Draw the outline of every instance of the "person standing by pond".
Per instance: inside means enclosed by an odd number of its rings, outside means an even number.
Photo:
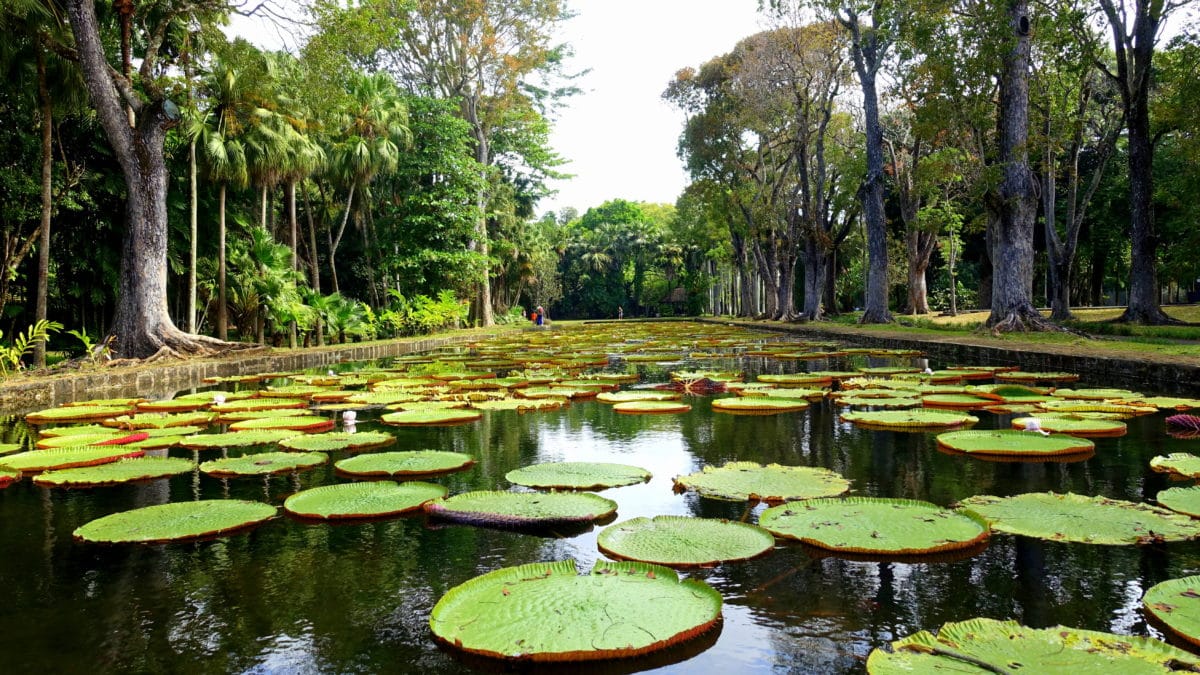
[[[618,306],[618,310],[617,315],[618,313],[618,320],[623,319],[623,308],[622,306]]]
[[[538,326],[543,326],[545,319],[545,312],[542,306],[538,306],[535,313],[534,323]]]

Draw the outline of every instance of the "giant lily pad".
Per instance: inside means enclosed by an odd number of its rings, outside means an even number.
[[[144,450],[127,448],[122,446],[105,446],[101,447],[85,446],[69,448],[37,450],[9,455],[0,460],[3,467],[23,472],[42,471],[100,465],[128,458],[144,456]]]
[[[872,675],[891,675],[919,673],[1001,673],[1020,672],[1043,675],[1075,675],[1083,673],[1119,673],[1129,675],[1176,672],[1200,668],[1200,658],[1154,639],[1119,635],[1058,626],[1044,629],[1027,628],[1012,621],[979,618],[961,622],[944,624],[936,635],[925,630],[891,643],[891,651],[875,648],[867,659],[867,671]]]
[[[785,466],[774,464],[765,466],[752,462],[730,462],[719,468],[707,466],[700,472],[676,478],[675,485],[677,490],[694,490],[705,496],[731,500],[758,500],[770,502],[777,502],[839,495],[849,490],[849,481],[833,471],[817,467]]]
[[[424,508],[429,514],[443,519],[467,524],[515,528],[550,527],[573,524],[580,524],[602,519],[616,513],[617,503],[591,493],[581,492],[546,493],[487,491],[474,491],[427,503]]]
[[[582,490],[606,488],[646,482],[651,478],[650,472],[635,466],[611,463],[575,462],[552,462],[527,466],[508,472],[504,478],[513,483],[529,487],[578,489]]]
[[[393,444],[396,439],[391,433],[378,432],[357,432],[353,433],[339,432],[300,435],[280,441],[280,447],[287,450],[327,452],[344,450],[357,451],[385,446]]]
[[[698,579],[680,581],[673,569],[636,562],[597,562],[589,575],[579,576],[574,560],[551,563],[536,563],[496,570],[452,588],[435,604],[430,617],[431,630],[439,640],[458,649],[495,658],[541,661],[575,661],[637,656],[673,645],[703,634],[719,620],[722,601],[719,593]]]
[[[663,515],[652,518],[639,517],[609,526],[598,535],[597,542],[600,550],[611,557],[675,566],[707,566],[719,563],[745,560],[759,556],[771,550],[775,544],[774,536],[762,528],[747,524],[723,520]]]
[[[126,431],[118,431],[109,429],[108,433],[86,434],[73,434],[61,436],[54,436],[41,439],[36,442],[35,446],[40,449],[62,448],[84,446],[127,445],[150,438],[147,433],[130,433]]]
[[[204,462],[200,465],[200,470],[207,474],[218,477],[229,476],[251,476],[287,473],[316,467],[327,462],[327,455],[320,453],[265,452],[245,455],[239,457],[218,459]]]
[[[1144,608],[1173,632],[1194,645],[1200,645],[1200,576],[1190,576],[1165,581],[1155,585],[1146,592],[1142,600]]]
[[[366,454],[341,460],[335,463],[335,469],[350,476],[386,476],[391,477],[451,472],[471,466],[475,460],[469,455],[461,453],[445,451],[425,450]]]
[[[975,496],[961,501],[959,507],[986,519],[994,530],[1056,541],[1117,545],[1144,544],[1162,541],[1182,541],[1200,537],[1200,522],[1165,509],[1144,504],[1074,494],[1028,493],[1009,497]]]
[[[449,409],[441,410],[408,410],[384,414],[381,419],[384,423],[401,426],[435,426],[461,424],[479,420],[482,416],[481,412],[473,410]]]
[[[221,448],[249,447],[259,445],[274,445],[285,439],[293,437],[298,434],[294,431],[277,429],[207,434],[202,434],[187,437],[179,444],[186,448],[195,450]]]
[[[230,533],[268,520],[276,515],[276,507],[258,502],[235,500],[201,500],[197,501],[160,504],[112,514],[87,523],[74,531],[75,538],[84,541],[108,543],[151,543],[187,540]]]
[[[597,395],[596,400],[600,402],[613,404],[637,401],[660,401],[677,400],[682,398],[682,393],[671,391],[641,390],[628,390],[630,391],[604,392]]]
[[[47,409],[30,413],[25,416],[26,423],[36,425],[52,423],[76,422],[106,419],[127,413],[134,409],[134,405],[88,406],[65,406]]]
[[[762,374],[757,376],[757,380],[761,382],[767,382],[777,384],[826,384],[831,382],[834,378],[830,375],[826,373],[797,373],[793,374]]]
[[[311,409],[304,409],[286,408],[279,409],[239,411],[223,413],[219,416],[217,421],[221,423],[227,423],[261,419],[288,417],[317,417],[317,412]]]
[[[271,398],[254,398],[226,402],[212,405],[210,409],[220,414],[234,412],[258,410],[285,409],[293,408],[300,409],[308,407],[308,401],[303,399]]]
[[[840,552],[879,555],[924,555],[968,548],[986,541],[990,530],[981,518],[955,512],[927,502],[901,499],[851,497],[842,499],[817,499],[779,505],[766,510],[760,515],[759,524],[777,536],[795,539],[814,546]]]
[[[19,471],[0,466],[0,488],[6,487],[19,479],[21,475]]]
[[[284,503],[284,510],[299,517],[319,519],[369,518],[395,515],[420,509],[427,501],[444,497],[448,491],[442,486],[424,482],[408,482],[379,481],[373,482],[339,484],[316,487],[296,493],[286,499]]]
[[[1037,432],[1009,430],[971,430],[947,432],[937,436],[937,444],[946,449],[969,454],[1014,456],[1034,458],[1048,456],[1077,455],[1094,451],[1094,443],[1089,440],[1062,434],[1043,435]]]
[[[1156,456],[1151,459],[1150,466],[1153,470],[1163,473],[1170,473],[1191,478],[1200,478],[1200,458],[1193,454],[1180,452],[1162,456]]]
[[[111,419],[107,419],[102,423],[107,426],[131,429],[160,428],[207,425],[216,418],[216,413],[205,411],[196,411],[183,413],[140,413],[132,415],[124,415]]]
[[[712,410],[722,412],[752,412],[758,414],[792,412],[806,409],[810,406],[807,401],[799,399],[760,397],[741,397],[714,399],[711,404]]]
[[[977,423],[979,418],[960,412],[921,409],[919,410],[885,411],[854,411],[841,414],[841,419],[869,428],[881,428],[916,431],[969,425]]]
[[[167,477],[188,472],[196,468],[196,464],[189,460],[179,458],[159,457],[139,457],[95,466],[65,469],[46,472],[32,479],[35,484],[50,487],[85,487],[116,484]]]
[[[869,407],[891,409],[898,409],[915,408],[922,405],[922,401],[919,397],[893,396],[884,397],[872,396],[845,395],[834,399],[839,405],[855,408]]]
[[[1191,516],[1195,518],[1200,518],[1200,486],[1170,488],[1162,491],[1156,495],[1156,499],[1160,505],[1173,511]]]
[[[518,412],[541,411],[547,411],[560,409],[568,403],[569,399],[562,397],[547,397],[543,398],[510,398],[480,401],[474,401],[470,403],[470,407],[478,410],[495,411],[514,410]]]
[[[1002,400],[998,397],[962,393],[958,394],[929,394],[922,397],[922,401],[925,406],[940,408],[969,409],[979,409],[989,406],[995,405]]]
[[[1121,421],[1096,419],[1050,416],[1048,417],[1023,417],[1014,419],[1011,424],[1014,429],[1024,430],[1030,422],[1035,420],[1042,429],[1049,432],[1058,432],[1080,436],[1120,436],[1126,434],[1127,425]]]
[[[1009,382],[1070,382],[1078,380],[1080,376],[1074,373],[1058,372],[1039,372],[1017,371],[1009,371],[1005,372],[997,372],[995,376],[998,381]]]
[[[670,414],[687,412],[691,410],[691,405],[676,401],[631,401],[613,404],[613,410],[619,413],[628,414]]]
[[[137,412],[188,412],[202,409],[210,406],[210,401],[195,398],[189,399],[176,399],[144,402],[137,404]]]
[[[229,429],[234,432],[261,430],[272,430],[276,429],[315,433],[327,431],[333,428],[335,424],[332,420],[323,417],[305,416],[294,417],[286,416],[246,420],[230,424]]]

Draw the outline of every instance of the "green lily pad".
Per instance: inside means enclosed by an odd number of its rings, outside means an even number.
[[[427,397],[421,394],[397,391],[373,391],[371,392],[358,392],[344,400],[345,402],[363,405],[371,405],[384,406],[407,402],[413,402],[422,400]]]
[[[1038,372],[1016,371],[1008,371],[1004,372],[997,372],[995,376],[997,380],[1007,382],[1011,381],[1020,382],[1028,381],[1045,382],[1068,382],[1078,380],[1080,376],[1074,373],[1058,372]]]
[[[229,476],[254,476],[287,473],[314,468],[326,462],[328,458],[324,453],[265,452],[244,455],[239,457],[226,458],[207,461],[200,464],[200,471],[216,477]]]
[[[616,512],[617,503],[591,493],[583,492],[536,493],[530,492],[474,491],[427,503],[424,508],[430,515],[446,520],[467,524],[506,528],[534,528],[586,523],[608,517]]]
[[[1024,627],[1013,621],[978,618],[966,621],[944,624],[936,635],[928,631],[922,631],[891,643],[891,650],[874,649],[867,659],[867,671],[872,675],[959,673],[1001,673],[1022,672],[1041,675],[1075,675],[1083,673],[1119,673],[1123,675],[1144,675],[1192,670],[1200,666],[1200,658],[1154,639],[1119,635],[1058,626],[1042,629]]]
[[[1150,466],[1153,470],[1163,473],[1170,473],[1191,478],[1200,478],[1200,458],[1193,454],[1180,452],[1162,456],[1156,456],[1151,459]]]
[[[335,425],[333,420],[321,417],[311,416],[304,416],[290,417],[286,416],[255,419],[241,421],[230,424],[229,429],[234,432],[260,430],[282,429],[310,433],[317,433],[331,430]]]
[[[720,563],[746,560],[765,554],[775,546],[775,538],[763,528],[748,524],[723,520],[663,515],[652,518],[639,517],[607,527],[598,535],[597,542],[600,550],[611,557],[680,567],[710,566]]]
[[[1156,497],[1157,502],[1162,506],[1173,511],[1200,519],[1200,486],[1170,488],[1159,492]]]
[[[682,580],[670,568],[643,563],[598,561],[588,575],[580,576],[573,560],[505,568],[474,578],[450,590],[436,603],[429,618],[433,636],[450,647],[494,658],[545,662],[597,660],[638,656],[668,647],[701,635],[720,621],[722,598],[716,590],[696,579]]]
[[[358,432],[352,433],[338,432],[299,435],[280,441],[279,446],[285,450],[326,452],[337,451],[358,451],[386,446],[395,443],[396,439],[392,434],[384,432]]]
[[[924,555],[969,548],[985,541],[989,535],[989,528],[981,518],[955,512],[924,501],[861,497],[850,497],[841,499],[816,499],[784,504],[766,509],[760,516],[759,525],[777,536],[799,540],[810,545],[839,552],[897,556]]]
[[[922,396],[922,401],[925,406],[944,408],[967,409],[978,409],[995,405],[1001,402],[998,397],[983,396],[961,393],[963,394],[929,394]]]
[[[27,423],[34,425],[107,419],[128,413],[135,409],[133,404],[126,405],[91,406],[89,405],[65,406],[47,409],[30,413],[26,415],[25,419]]]
[[[1182,411],[1200,407],[1200,399],[1196,399],[1175,397],[1156,396],[1154,397],[1140,397],[1132,399],[1121,399],[1119,403],[1138,406],[1153,406],[1161,410],[1177,410]]]
[[[1141,393],[1124,389],[1106,388],[1091,388],[1081,389],[1059,388],[1054,390],[1053,397],[1072,400],[1095,400],[1128,399],[1142,397]]]
[[[834,399],[838,404],[855,408],[864,407],[887,408],[891,409],[915,408],[923,405],[920,397],[910,397],[894,396],[884,397],[872,396],[866,397],[850,394]]]
[[[1036,432],[1011,430],[967,430],[947,432],[936,437],[938,445],[947,449],[968,454],[1034,457],[1077,455],[1094,451],[1094,443],[1089,440],[1063,434],[1054,434],[1046,436]]]
[[[841,419],[866,427],[921,431],[921,430],[970,425],[979,422],[978,418],[965,413],[950,411],[920,409],[918,410],[886,411],[854,411],[841,414]]]
[[[811,401],[818,401],[825,398],[828,393],[826,389],[800,388],[773,388],[753,389],[741,395],[746,396],[751,396],[786,399],[801,399]]]
[[[1052,540],[1095,544],[1124,545],[1189,540],[1200,537],[1200,522],[1165,509],[1144,504],[1073,494],[1027,493],[1009,497],[975,496],[962,500],[958,507],[984,518],[997,531]]]
[[[35,447],[41,449],[64,448],[68,447],[112,445],[127,445],[148,438],[148,434],[108,429],[107,433],[85,434],[74,434],[70,435],[44,438],[37,441]]]
[[[197,501],[161,504],[112,514],[87,523],[74,531],[75,538],[84,541],[108,543],[153,543],[188,540],[224,534],[252,526],[273,518],[277,512],[274,506],[257,502],[238,500],[201,500]]]
[[[309,409],[284,408],[280,409],[240,411],[223,413],[218,417],[218,422],[225,423],[237,422],[251,420],[284,417],[317,417],[316,411]]]
[[[0,455],[10,454],[21,450],[24,446],[20,443],[0,443]]]
[[[137,412],[188,412],[207,408],[211,402],[198,399],[170,399],[172,400],[150,401],[140,403],[136,406]]]
[[[1015,418],[1011,424],[1014,429],[1023,430],[1033,419],[1045,431],[1084,436],[1118,436],[1126,434],[1127,428],[1125,423],[1113,420],[1090,419],[1052,416],[1050,417],[1025,417]]]
[[[193,471],[197,465],[189,460],[179,458],[159,457],[139,457],[96,466],[65,469],[46,472],[34,478],[33,482],[38,485],[52,487],[85,487],[116,484],[167,477]]]
[[[362,455],[341,460],[335,463],[335,469],[350,476],[385,476],[392,477],[450,472],[465,468],[474,464],[474,458],[467,454],[447,451],[423,450],[425,451],[410,451],[375,453]]]
[[[133,449],[122,446],[105,446],[101,447],[85,446],[69,448],[37,450],[5,456],[2,461],[3,467],[22,472],[30,472],[92,466],[114,462],[122,459],[144,456],[144,451],[140,449]]]
[[[1037,404],[1039,408],[1047,411],[1080,413],[1085,412],[1096,412],[1115,413],[1129,416],[1155,413],[1158,409],[1153,406],[1130,405],[1111,402],[1101,402],[1081,400],[1076,401],[1070,400],[1053,400],[1042,402]]]
[[[835,496],[842,494],[849,490],[849,481],[833,471],[818,467],[786,466],[775,464],[765,466],[752,462],[730,462],[719,468],[707,466],[700,472],[675,478],[675,490],[694,490],[705,496],[731,500],[757,500],[769,502],[777,502]]]
[[[6,487],[16,481],[21,477],[21,473],[19,471],[0,466],[0,489]]]
[[[219,448],[227,448],[248,447],[260,445],[274,445],[285,439],[294,437],[298,434],[292,430],[263,430],[202,434],[186,437],[181,443],[182,447],[195,450]]]
[[[1143,606],[1146,610],[1174,633],[1194,645],[1200,645],[1200,576],[1191,576],[1164,581],[1149,588],[1142,599]]]
[[[798,411],[807,409],[809,405],[807,401],[799,399],[756,397],[739,397],[715,399],[711,402],[711,407],[714,411],[727,412],[780,413]]]
[[[613,410],[619,413],[628,414],[671,414],[688,412],[692,409],[690,405],[677,401],[629,401],[613,405]]]
[[[283,506],[288,513],[305,518],[326,519],[369,518],[395,515],[420,509],[427,501],[444,497],[448,491],[446,487],[424,482],[410,482],[376,481],[329,485],[313,488],[296,493],[286,499]]]
[[[529,399],[519,398],[510,398],[480,401],[471,401],[470,407],[477,410],[494,411],[514,410],[521,412],[557,410],[568,404],[569,399],[562,397],[546,397]]]
[[[444,410],[409,410],[384,414],[380,420],[386,424],[402,426],[429,426],[463,424],[481,419],[482,413],[474,410],[446,409]]]
[[[163,428],[186,426],[206,426],[216,419],[216,413],[205,411],[196,411],[183,413],[140,413],[132,415],[124,415],[105,421],[103,425],[108,426],[130,429]]]
[[[600,402],[613,404],[637,401],[661,401],[678,400],[682,398],[682,394],[672,391],[638,390],[627,390],[629,391],[604,392],[597,395],[596,400]]]
[[[308,408],[309,402],[304,399],[274,398],[254,398],[226,402],[212,405],[209,409],[220,414],[247,411],[281,409],[299,409]]]
[[[651,478],[650,472],[635,466],[611,463],[573,462],[550,462],[523,467],[508,472],[505,478],[512,483],[529,487],[546,488],[559,488],[585,490],[606,488],[629,485],[646,482]]]
[[[831,382],[834,378],[830,375],[822,373],[798,373],[794,374],[762,374],[757,376],[757,381],[779,384],[822,384]]]

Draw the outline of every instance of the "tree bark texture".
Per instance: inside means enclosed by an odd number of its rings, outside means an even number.
[[[35,323],[47,320],[50,234],[52,206],[52,180],[53,158],[52,150],[53,108],[48,85],[44,50],[39,38],[37,46],[37,59],[38,95],[40,110],[42,164],[41,169],[41,216],[39,232],[40,243],[38,253],[38,275],[35,306]],[[39,340],[34,346],[34,362],[37,367],[46,367],[46,340]]]

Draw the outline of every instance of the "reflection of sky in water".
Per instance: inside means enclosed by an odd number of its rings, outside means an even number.
[[[325,672],[317,662],[318,652],[310,629],[305,626],[299,635],[279,634],[263,640],[267,645],[259,654],[258,663],[244,672],[255,674],[282,673],[296,674]]]

